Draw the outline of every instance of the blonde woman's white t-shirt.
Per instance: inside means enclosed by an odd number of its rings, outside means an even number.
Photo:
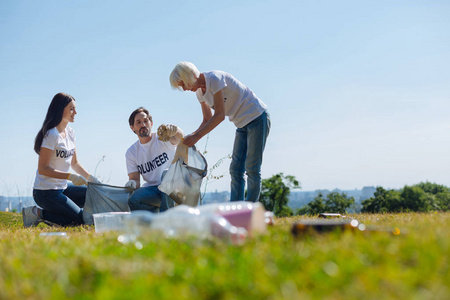
[[[147,144],[141,144],[139,140],[128,149],[126,153],[126,161],[128,174],[136,172],[139,172],[145,182],[142,186],[144,187],[149,186],[156,186],[161,184],[161,177],[164,170],[169,168],[174,156],[176,147],[169,142],[164,142],[159,140],[156,132],[151,133],[152,138]]]
[[[50,159],[49,166],[57,171],[68,172],[71,165],[72,158],[75,151],[75,135],[73,129],[67,126],[65,130],[65,138],[62,137],[56,128],[50,129],[44,137],[41,148],[46,148],[52,150],[52,154]],[[37,170],[34,185],[34,189],[43,190],[52,190],[67,189],[67,180],[54,178],[43,175],[40,175]]]
[[[199,102],[204,102],[214,110],[214,96],[218,91],[223,90],[224,100],[225,115],[228,116],[229,120],[234,123],[236,127],[241,128],[243,127],[261,115],[268,107],[253,93],[253,91],[240,82],[230,74],[222,71],[211,71],[209,72],[204,72],[206,84],[206,91],[204,95],[201,89],[196,90],[196,94]]]

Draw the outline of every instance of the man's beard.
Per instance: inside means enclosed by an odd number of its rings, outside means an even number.
[[[150,131],[149,130],[145,128],[141,128],[139,131],[139,136],[142,137],[148,137],[150,135]]]

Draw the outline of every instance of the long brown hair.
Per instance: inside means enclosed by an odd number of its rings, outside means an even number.
[[[63,114],[65,107],[71,102],[76,100],[73,97],[65,93],[57,93],[53,98],[50,104],[44,121],[42,127],[37,134],[35,140],[34,146],[34,150],[39,156],[41,146],[44,138],[49,130],[57,126],[62,120]]]

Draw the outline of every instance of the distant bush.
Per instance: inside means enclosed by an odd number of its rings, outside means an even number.
[[[377,187],[374,197],[368,199],[362,202],[362,212],[374,213],[393,212],[418,212],[441,211],[450,211],[450,190],[448,187],[428,182],[422,182],[412,186],[406,186],[400,190],[386,190],[381,187]]]
[[[344,193],[332,192],[327,195],[325,199],[322,194],[319,194],[314,200],[310,202],[304,207],[299,209],[297,212],[298,215],[303,215],[305,214],[314,215],[325,212],[341,213],[345,213],[350,206],[355,203],[354,197],[349,197]]]

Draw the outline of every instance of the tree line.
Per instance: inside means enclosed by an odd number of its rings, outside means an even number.
[[[398,190],[387,190],[381,187],[377,187],[374,197],[368,199],[362,202],[362,212],[374,213],[393,212],[419,212],[442,211],[450,211],[450,189],[446,186],[428,182],[422,182],[412,186],[406,186],[402,189]]]
[[[401,212],[419,212],[442,211],[450,211],[450,188],[439,184],[427,182],[420,183],[397,190],[377,187],[373,197],[363,201],[361,212],[366,213]],[[291,189],[301,189],[300,182],[293,176],[279,173],[267,179],[263,179],[261,193],[259,201],[264,205],[266,209],[274,212],[275,216],[311,215],[315,215],[326,212],[333,213],[346,213],[355,202],[354,197],[349,197],[346,193],[332,192],[324,197],[321,193],[305,206],[294,212],[288,205],[290,193]]]

